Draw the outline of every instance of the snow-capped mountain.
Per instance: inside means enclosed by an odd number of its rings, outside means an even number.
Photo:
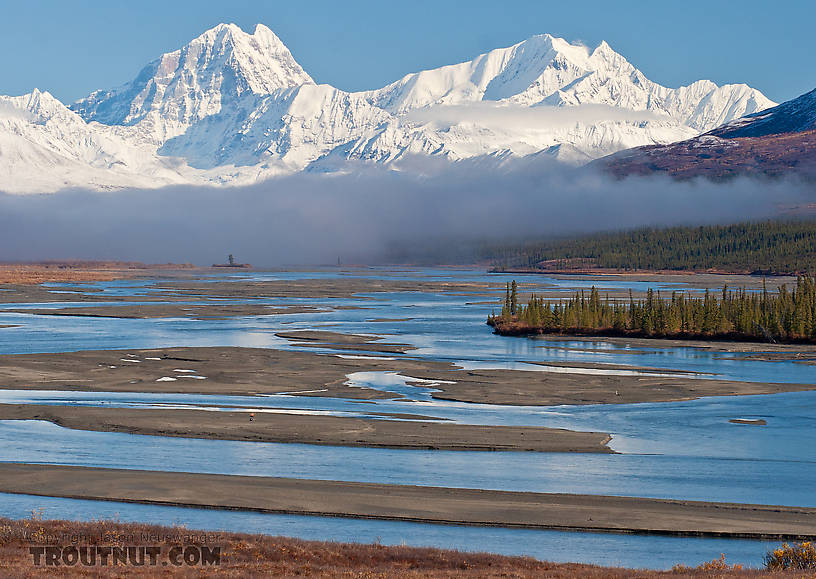
[[[394,113],[403,113],[413,109],[435,105],[453,105],[478,101],[494,101],[525,106],[575,106],[585,104],[602,104],[630,110],[649,111],[664,115],[698,131],[714,128],[724,122],[769,107],[775,104],[758,91],[744,85],[728,85],[720,87],[709,81],[700,81],[678,89],[668,89],[649,80],[604,41],[593,50],[544,33],[508,48],[494,50],[468,62],[408,75],[399,81],[379,90],[368,93],[373,103]]]
[[[164,158],[157,155],[154,147],[138,145],[123,139],[114,128],[87,122],[48,93],[36,90],[21,97],[0,97],[0,190],[11,192],[47,192],[74,186],[80,186],[101,190],[128,187],[147,187],[190,182],[185,173],[184,164],[177,159]]]
[[[351,93],[314,82],[272,30],[259,24],[251,35],[232,24],[220,24],[176,51],[164,55],[147,65],[132,82],[116,89],[97,91],[68,107],[42,91],[19,97],[0,97],[0,190],[11,192],[47,192],[69,187],[156,187],[177,183],[204,184],[247,184],[275,175],[303,171],[346,171],[359,162],[400,166],[407,158],[440,157],[453,162],[468,158],[544,155],[576,165],[626,148],[685,140],[727,122],[775,105],[758,91],[745,85],[718,86],[706,80],[673,90],[652,82],[604,42],[593,49],[544,34],[476,57],[472,61],[407,75],[382,89]]]
[[[220,24],[197,38],[181,49],[164,55],[147,65],[132,82],[111,91],[96,91],[70,107],[85,119],[108,125],[140,126],[144,135],[159,144],[184,133],[190,126],[211,116],[246,107],[254,108],[263,97],[281,91],[315,83],[294,59],[290,52],[274,33],[264,26],[258,25],[254,34],[247,34],[235,25]]]

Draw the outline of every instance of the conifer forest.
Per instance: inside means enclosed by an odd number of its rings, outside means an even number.
[[[532,295],[526,304],[519,303],[517,282],[508,283],[501,312],[488,317],[488,322],[497,333],[505,335],[528,334],[567,334],[669,338],[723,339],[768,342],[801,342],[816,343],[816,276],[807,275],[798,277],[796,286],[790,289],[783,285],[778,292],[770,292],[764,287],[758,292],[724,286],[720,292],[707,291],[698,296],[684,291],[674,291],[668,294],[649,289],[644,298],[635,299],[630,291],[629,298],[621,300],[603,296],[594,286],[588,293],[582,290],[565,299],[546,299]]]

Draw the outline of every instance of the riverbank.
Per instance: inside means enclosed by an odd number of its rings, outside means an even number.
[[[329,516],[436,523],[566,530],[658,534],[676,536],[721,537],[778,540],[808,540],[816,536],[816,509],[807,508],[589,495],[555,494],[280,478],[111,469],[68,466],[0,463],[0,492],[72,498],[304,515]]]
[[[104,520],[89,522],[33,519],[0,519],[0,567],[7,578],[52,576],[56,573],[66,576],[121,577],[166,577],[171,569],[173,576],[242,578],[247,577],[364,577],[372,579],[403,579],[464,577],[469,578],[567,579],[636,578],[649,579],[668,576],[665,572],[604,567],[569,563],[557,564],[524,557],[465,552],[422,547],[309,541],[277,536],[205,531],[180,527]],[[155,566],[147,556],[144,565],[101,565],[104,548],[143,547],[158,547]],[[67,560],[72,561],[72,546],[92,554],[98,565],[86,567],[81,561],[67,566],[60,556],[60,568],[46,564],[44,553],[39,566],[35,566],[31,548],[52,548],[51,552],[62,554],[67,547]],[[173,547],[192,548],[191,553],[215,555],[207,565],[201,563],[176,565],[177,558],[170,559]],[[796,575],[755,570],[731,570],[717,571],[716,576],[743,579],[762,577],[792,577]],[[687,569],[671,573],[671,577],[679,579],[714,575],[711,571]],[[112,550],[107,560],[112,562]]]
[[[737,341],[721,341],[617,337],[604,337],[602,342],[620,346],[627,346],[631,348],[661,349],[666,348],[691,348],[714,352],[744,354],[750,354],[749,359],[760,359],[764,360],[766,355],[772,360],[795,359],[807,359],[809,355],[816,356],[816,347],[811,345],[749,342]],[[552,335],[545,335],[533,336],[532,339],[539,340],[544,344],[572,341],[584,342],[593,344],[599,342],[597,338],[591,336],[569,335]],[[592,348],[587,348],[580,351],[599,351]],[[605,349],[604,352],[616,353],[614,350]]]
[[[616,329],[611,327],[587,328],[555,328],[536,326],[531,326],[517,320],[502,320],[497,318],[488,320],[487,324],[492,327],[497,335],[512,337],[554,336],[584,338],[605,338],[644,339],[659,341],[684,342],[704,342],[749,343],[765,345],[781,343],[785,345],[802,345],[816,348],[816,338],[806,337],[770,342],[767,338],[733,332],[710,333],[676,332],[663,334],[658,332],[646,332],[639,330]]]

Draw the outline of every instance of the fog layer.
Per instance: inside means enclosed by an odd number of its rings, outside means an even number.
[[[588,169],[568,169],[539,158],[534,161],[460,163],[439,168],[421,177],[375,168],[363,168],[348,175],[299,174],[244,188],[198,188],[188,187],[110,192],[66,191],[50,195],[20,196],[0,194],[0,261],[87,259],[135,260],[153,263],[188,262],[205,265],[224,260],[228,253],[257,266],[335,263],[339,257],[344,263],[381,262],[386,248],[407,248],[437,240],[441,249],[455,242],[529,238],[651,225],[728,222],[774,216],[816,198],[813,184],[740,180],[717,184],[705,181],[676,182],[666,178],[633,178],[617,182]]]

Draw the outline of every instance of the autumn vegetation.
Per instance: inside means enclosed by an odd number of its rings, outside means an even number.
[[[811,542],[804,542],[790,544],[786,543],[768,553],[765,558],[765,565],[768,570],[803,570],[816,571],[816,546]]]
[[[724,557],[695,567],[675,566],[670,572],[600,567],[590,565],[549,563],[528,557],[511,557],[482,553],[468,553],[430,548],[308,541],[290,538],[220,532],[204,541],[222,547],[219,565],[184,565],[176,567],[127,565],[84,567],[80,564],[72,566],[35,566],[29,548],[33,545],[71,545],[70,537],[82,537],[77,544],[117,546],[134,545],[133,538],[147,535],[168,537],[165,546],[203,543],[183,538],[204,533],[184,528],[112,521],[85,522],[48,520],[36,516],[22,520],[0,519],[0,576],[10,579],[41,576],[84,577],[223,577],[235,578],[268,577],[321,577],[388,578],[513,578],[592,579],[716,577],[750,578],[767,577],[800,577],[787,571],[746,570],[726,563]]]
[[[746,341],[816,343],[816,277],[808,275],[798,277],[795,287],[790,290],[783,284],[775,294],[764,288],[757,293],[743,289],[731,290],[726,285],[718,295],[707,290],[701,297],[677,290],[666,295],[649,289],[644,299],[634,299],[630,291],[629,300],[611,300],[608,295],[603,298],[594,286],[588,294],[581,290],[569,298],[552,301],[532,295],[526,305],[518,303],[516,281],[508,285],[501,313],[489,315],[488,322],[501,335],[536,334],[567,334],[666,338],[736,340]]]

